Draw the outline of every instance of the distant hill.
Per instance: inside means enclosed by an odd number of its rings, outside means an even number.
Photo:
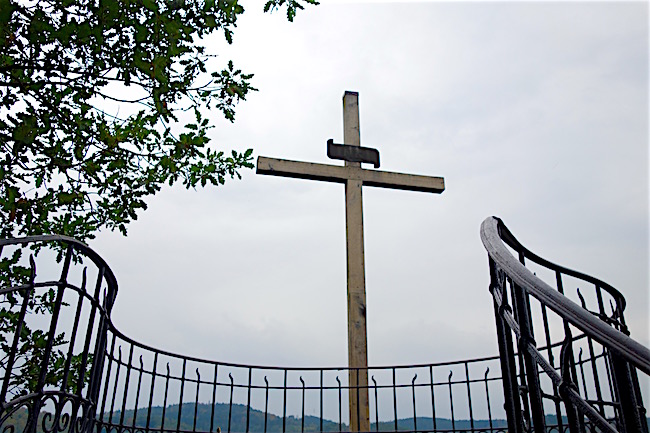
[[[195,420],[195,404],[187,403],[182,406],[179,426],[178,405],[172,405],[165,408],[164,425],[165,429],[176,429],[178,425],[181,430],[211,431],[212,406],[208,404],[197,404]],[[247,407],[243,405],[232,405],[230,427],[228,423],[229,406],[225,404],[214,404],[214,421],[212,427],[213,432],[219,427],[223,433],[230,432],[246,432],[246,413]],[[435,418],[435,430],[446,430],[467,431],[472,428],[472,420],[452,420],[444,418]],[[251,408],[249,414],[249,421],[248,432],[264,432],[265,413]],[[501,419],[493,419],[490,427],[490,420],[473,420],[473,429],[507,429],[507,420]],[[281,433],[283,429],[283,418],[269,413],[266,417],[266,432],[271,433]],[[163,407],[152,407],[150,416],[149,427],[155,429],[162,428]],[[289,415],[286,419],[284,428],[286,432],[300,432],[302,428],[302,419]],[[304,432],[320,432],[320,418],[313,416],[306,416],[304,420]],[[348,431],[348,424],[342,424],[340,428],[338,422],[323,420],[322,431],[329,432]],[[123,420],[120,412],[113,414],[113,422],[118,424],[133,425],[134,411],[126,411]],[[417,417],[417,430],[434,430],[434,420],[430,417]],[[415,431],[415,422],[412,418],[398,419],[397,430],[404,431]],[[145,427],[148,413],[145,408],[137,410],[136,427]],[[379,423],[378,431],[395,431],[394,421]],[[548,426],[557,425],[557,419],[555,415],[546,415],[546,422]],[[371,431],[377,430],[375,423],[371,423]],[[562,417],[563,425],[567,425],[567,417]],[[650,428],[650,417],[647,422]]]
[[[147,408],[125,411],[124,415],[119,411],[113,413],[112,423],[128,426],[134,426],[134,414],[136,427],[145,427],[149,417],[149,428],[156,429],[163,427],[163,412],[164,414],[164,428],[170,430],[203,431],[208,433],[211,429],[211,419],[213,419],[212,429],[214,433],[218,426],[223,433],[230,432],[246,432],[246,405],[232,405],[230,426],[228,425],[229,404],[214,404],[214,418],[212,418],[212,405],[188,403],[182,405],[179,426],[179,404],[165,407],[151,407],[150,414]],[[437,430],[469,430],[472,424],[470,420],[455,420],[454,424],[450,419],[436,418],[435,426]],[[250,408],[248,432],[264,432],[264,412]],[[4,425],[0,425],[0,430],[4,430],[5,426],[13,425],[16,432],[23,432],[27,419],[27,411],[23,409],[17,411]],[[283,418],[269,413],[266,417],[266,432],[271,433],[281,433],[283,429]],[[286,432],[301,432],[303,419],[292,416],[287,416],[284,428]],[[304,420],[304,432],[320,432],[320,418],[313,416],[306,416]],[[432,417],[417,417],[417,430],[433,430],[434,424]],[[401,431],[415,430],[414,418],[398,419],[397,429]],[[323,420],[323,432],[339,432],[338,422]],[[379,423],[378,431],[392,431],[396,428],[394,421]],[[489,429],[491,423],[487,420],[473,420],[474,429]],[[507,428],[506,419],[492,420],[492,428]],[[547,415],[546,420],[549,425],[556,424],[556,416]],[[44,414],[40,413],[37,431],[41,433]],[[348,431],[348,424],[343,424],[339,430]],[[109,415],[105,414],[103,421],[108,422]],[[376,431],[376,425],[372,422],[371,430]],[[563,422],[566,426],[566,420],[563,416]],[[647,421],[650,428],[650,417]]]
[[[178,405],[173,405],[165,408],[164,419],[164,428],[187,430],[210,431],[211,427],[212,406],[208,404],[197,404],[195,422],[195,404],[187,403],[182,406],[179,426]],[[232,410],[230,427],[228,424],[229,406],[225,404],[215,404],[212,431],[220,426],[222,432],[246,432],[246,413],[247,407],[243,405],[233,405]],[[450,419],[436,418],[435,426],[436,430],[469,430],[473,423],[469,420],[455,420],[454,424]],[[250,408],[248,432],[264,432],[265,413],[261,411]],[[283,417],[269,414],[266,419],[266,432],[271,433],[281,433],[283,429]],[[162,427],[163,407],[152,407],[149,417],[149,428],[158,429]],[[302,419],[292,416],[287,416],[284,428],[285,432],[300,432],[302,428]],[[114,424],[133,425],[134,411],[126,411],[123,418],[121,412],[114,413],[112,419]],[[304,420],[304,432],[320,432],[320,418],[313,416],[306,416]],[[347,431],[350,427],[345,423],[339,428],[338,422],[323,420],[322,431],[329,432]],[[417,424],[418,430],[431,430],[435,427],[432,417],[417,417]],[[414,418],[398,419],[397,429],[402,431],[415,430]],[[138,409],[136,415],[135,427],[145,427],[148,414],[146,409]],[[392,431],[396,429],[394,421],[379,423],[378,431]],[[490,422],[486,420],[474,420],[474,429],[490,429]],[[507,420],[492,420],[492,428],[507,428]],[[376,431],[375,423],[371,423],[371,430]]]
[[[164,408],[164,428],[186,430],[211,431],[212,406],[208,404],[197,404],[195,421],[195,403],[186,403],[182,405],[179,424],[179,405],[172,405]],[[246,432],[246,420],[247,406],[236,404],[232,405],[230,428],[228,424],[229,416],[229,404],[215,404],[212,431],[220,427],[222,432]],[[133,426],[134,414],[136,415],[135,427],[145,427],[149,415],[149,427],[155,429],[163,428],[163,407],[151,407],[151,413],[145,408],[136,411],[130,410],[125,412],[123,419],[120,412],[113,413],[112,423]],[[250,408],[248,432],[264,432],[265,417],[264,412]],[[269,413],[266,417],[266,431],[270,433],[283,432],[283,418]],[[302,427],[302,419],[291,416],[287,416],[285,423],[285,432],[300,432]],[[304,422],[304,431],[311,432],[316,432],[320,430],[320,418],[312,416],[306,416]],[[339,431],[338,423],[331,421],[323,420],[323,431]],[[108,421],[108,416],[103,419]]]

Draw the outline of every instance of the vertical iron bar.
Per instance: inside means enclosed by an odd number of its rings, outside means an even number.
[[[321,433],[323,430],[323,371],[321,368],[320,373],[320,419],[319,424],[320,428],[319,429]]]
[[[230,397],[229,408],[228,423],[228,427],[227,432],[229,433],[231,432],[231,428],[232,408],[233,400],[234,384],[234,380],[231,374],[232,373],[229,373],[230,383],[231,381],[230,388]]]
[[[594,348],[592,339],[588,337],[587,339],[590,356],[590,361],[592,369],[592,378],[594,381],[595,389],[596,393],[596,397],[598,401],[598,405],[600,413],[604,418],[605,414],[599,376],[598,374],[596,361]]]
[[[525,300],[524,304],[525,304],[527,316],[529,319],[530,324],[529,329],[530,338],[534,340],[534,330],[532,324],[532,313],[530,305],[530,298],[528,293],[526,290],[522,290],[522,295]],[[518,257],[520,262],[524,267],[526,266],[525,253],[523,250],[518,250]]]
[[[286,411],[287,389],[287,371],[285,368],[284,373],[284,377],[283,398],[283,416],[282,433],[286,433]]]
[[[542,303],[541,308],[544,330],[547,349],[547,353],[549,362],[552,367],[555,368],[555,361],[553,353],[550,332],[550,326],[549,328],[547,309],[546,305]],[[555,397],[554,402],[556,414],[556,419],[558,427],[558,431],[561,433],[563,432],[563,421],[562,419],[560,402],[558,398],[559,397],[557,385],[553,384],[553,392]]]
[[[396,388],[396,370],[394,366],[392,369],[392,385],[393,389],[394,417],[394,423],[395,431],[399,430],[398,429],[397,405]]]
[[[111,405],[109,417],[109,423],[113,423],[114,421],[113,419],[115,402],[117,394],[118,383],[121,370],[122,362],[122,357],[121,344],[118,348],[118,359],[116,363],[117,367],[116,369],[116,373],[113,390],[111,401]]]
[[[304,433],[304,426],[305,410],[304,412],[305,406],[305,383],[301,375],[300,377],[300,381],[302,386],[301,407],[301,433]]]
[[[602,354],[604,358],[604,362],[606,371],[609,390],[609,396],[611,401],[616,401],[615,390],[615,386],[614,384],[610,366],[610,357],[608,353],[603,346],[603,352]]]
[[[125,423],[123,423],[126,410],[126,403],[128,395],[128,391],[130,378],[132,358],[134,349],[132,342],[130,345],[129,355],[126,367],[126,373],[125,384],[123,394],[123,398],[121,414],[120,419],[120,426],[121,426]]]
[[[617,373],[616,368],[614,365],[613,352],[612,354],[610,350],[608,359],[611,366],[612,380],[614,396],[613,402],[614,401],[617,403],[614,407],[615,419],[617,427],[620,431],[626,431],[626,428],[624,420],[623,410],[620,399],[617,381]]]
[[[264,429],[263,433],[267,433],[267,422],[268,414],[269,386],[268,381],[266,376],[264,376],[265,386],[265,400],[264,421]]]
[[[624,306],[624,299],[620,299],[618,296],[616,299],[616,310],[618,319],[620,323],[620,325],[619,330],[627,335],[629,335],[629,331],[627,328],[623,312]]]
[[[210,422],[210,433],[214,432],[213,431],[214,425],[214,419],[216,403],[217,394],[218,374],[218,364],[214,363],[214,368],[213,391],[212,394],[211,415]]]
[[[141,387],[142,377],[144,369],[142,356],[141,354],[139,358],[140,366],[140,370],[138,376],[138,383],[137,387],[135,403],[134,407],[133,422],[132,427],[135,428],[136,424],[137,412],[138,406]]]
[[[541,303],[541,308],[543,324],[544,329],[545,333],[545,338],[549,363],[554,367],[555,366],[554,357],[552,350],[552,346],[550,334],[550,330],[548,322],[547,309],[545,304]]]
[[[647,412],[643,404],[641,390],[639,382],[636,368],[628,364],[629,366],[632,383],[636,395],[638,412],[641,421],[642,433],[648,433],[648,423],[643,421],[646,420],[647,422],[646,414]]]
[[[587,342],[589,353],[589,359],[592,371],[592,378],[594,381],[594,385],[596,393],[596,397],[598,404],[599,413],[603,416],[605,416],[601,389],[597,369],[593,342],[591,338],[587,336]],[[596,285],[599,308],[602,315],[604,311],[604,309],[602,302],[602,297],[599,290],[599,287]],[[586,303],[578,288],[578,295],[583,308],[587,310]],[[581,364],[581,370],[585,392],[585,398],[587,398],[584,371]],[[592,425],[592,431],[594,428]]]
[[[529,305],[527,301],[527,294],[524,288],[514,283],[514,292],[515,296],[514,301],[517,306],[517,321],[519,325],[521,334],[520,352],[523,352],[524,361],[530,402],[534,428],[536,433],[546,433],[544,411],[538,373],[537,363],[534,360],[528,350],[528,345],[536,346],[532,330],[532,319],[529,315]]]
[[[341,383],[337,375],[336,380],[338,384],[338,391],[339,397],[338,401],[339,405],[339,420],[338,425],[339,423],[339,432],[343,431],[342,430],[342,390]]]
[[[465,364],[466,384],[467,390],[467,394],[469,407],[469,411],[470,423],[472,431],[474,430],[474,422],[473,411],[470,386],[469,371],[468,364],[466,361]]]
[[[453,393],[451,379],[453,375],[453,371],[451,369],[448,378],[449,395],[450,401],[451,417],[452,425],[452,429],[455,433],[456,430],[455,423],[455,418],[453,400]]]
[[[249,433],[250,408],[251,399],[252,369],[250,366],[248,369],[248,395],[247,400],[246,421],[246,433]]]
[[[99,310],[99,321],[95,344],[94,354],[92,359],[89,383],[87,391],[87,398],[91,401],[98,402],[101,385],[104,362],[108,355],[106,348],[110,320],[107,313],[106,314],[101,310]],[[111,352],[113,350],[115,341],[115,335],[113,335]],[[97,292],[99,291],[102,282],[98,280]],[[100,303],[99,294],[97,293],[96,302]],[[106,305],[106,294],[104,291],[104,305]],[[109,375],[107,373],[107,380],[105,384],[107,387]],[[109,289],[117,289],[110,285]],[[102,268],[102,274],[106,271]],[[109,358],[109,366],[111,361]],[[98,306],[97,309],[102,308]],[[85,364],[84,369],[85,372]]]
[[[578,375],[576,366],[578,364],[582,370],[582,362],[579,358],[579,362],[580,363],[576,364],[575,360],[575,356],[572,349],[571,353],[572,355],[571,362],[572,360],[571,367],[571,371],[573,379],[577,390],[578,386]],[[585,433],[586,429],[584,422],[584,416],[578,416],[577,418],[578,426],[579,424],[580,433]],[[584,374],[582,374],[582,381],[584,385]],[[581,347],[579,357],[581,357],[582,351]],[[585,394],[585,398],[587,398],[587,394]]]
[[[378,394],[377,383],[373,376],[371,376],[371,379],[374,385],[375,403],[375,431],[379,431],[378,410]]]
[[[604,306],[601,289],[599,285],[597,283],[595,286],[598,306],[600,314],[605,315],[606,315],[606,312]]]
[[[414,431],[417,432],[417,415],[416,408],[415,387],[415,382],[417,378],[417,374],[415,374],[412,380],[412,395],[413,407],[414,427]]]
[[[170,374],[169,362],[167,362],[166,367],[165,388],[163,403],[162,414],[161,427],[161,431],[164,431],[165,417],[167,405],[168,391],[169,386]]]
[[[79,377],[77,387],[79,397],[81,393],[84,386],[85,376],[87,368],[90,345],[92,335],[92,331],[95,319],[96,312],[99,308],[91,304],[90,315],[86,332],[86,337],[83,351],[82,360],[79,367]],[[103,266],[98,269],[98,273],[95,285],[95,290],[92,298],[99,304],[101,300],[99,296],[104,275],[104,268]],[[100,325],[98,328],[96,339],[98,343],[103,340],[104,336],[99,334],[102,332],[101,325],[102,321],[100,319]],[[92,375],[92,371],[99,359],[94,359],[90,378],[94,380],[94,375]],[[96,400],[90,398],[91,387],[89,384],[87,394],[88,399],[95,401]]]
[[[578,382],[578,378],[573,348],[572,347],[572,335],[568,321],[563,319],[563,325],[564,329],[565,341],[568,341],[568,349],[565,356],[567,358],[562,360],[562,364],[567,371],[564,377],[566,381],[571,381],[577,389]],[[569,402],[565,401],[565,407],[567,411],[567,418],[570,430],[573,432],[581,433],[585,431],[584,421],[582,416],[578,417],[577,410],[569,400]],[[556,270],[556,279],[558,291],[564,295],[563,283],[562,278],[562,273],[558,270]],[[568,414],[571,410],[571,415]],[[573,422],[570,417],[573,417]]]
[[[564,423],[562,417],[561,407],[560,405],[558,387],[554,384],[553,383],[554,402],[556,413],[556,419],[559,433],[564,431]]]
[[[434,384],[433,365],[429,365],[430,379],[431,398],[432,406],[432,418],[434,432],[437,429],[436,413],[435,406],[435,399]]]
[[[491,410],[491,406],[489,394],[488,379],[489,369],[489,365],[486,369],[484,376],[485,389],[486,393],[486,398],[488,414],[488,417],[490,429],[491,433],[493,430],[493,423]],[[561,429],[559,433],[562,433]]]
[[[197,382],[196,392],[195,397],[194,418],[193,423],[193,431],[196,431],[196,426],[198,411],[199,391],[201,382],[199,370],[200,369],[196,368]]]
[[[66,249],[66,253],[60,279],[57,285],[57,295],[53,309],[52,316],[50,320],[50,327],[48,333],[47,343],[43,355],[38,382],[36,389],[39,394],[43,392],[45,384],[49,361],[53,346],[64,293],[67,286],[67,280],[73,248],[70,244]],[[37,399],[34,409],[35,414],[40,411],[40,399]]]
[[[584,428],[582,417],[578,417],[578,412],[573,403],[566,394],[566,388],[572,387],[577,391],[577,387],[571,378],[575,365],[572,344],[573,339],[570,329],[567,325],[565,328],[565,337],[561,348],[560,357],[560,363],[562,382],[559,387],[558,391],[563,400],[565,407],[569,429],[570,433],[584,433]],[[561,411],[559,415],[561,418]]]
[[[557,289],[559,292],[559,293],[564,294],[563,284],[562,279],[562,275],[560,271],[556,269],[555,273],[556,277],[556,281]]]
[[[519,370],[519,384],[518,393],[521,397],[522,411],[524,426],[525,424],[524,430],[530,430],[532,425],[531,418],[531,411],[528,394],[529,389],[527,381],[524,359],[524,355],[526,348],[520,336],[516,341],[517,347],[517,358]],[[517,291],[514,283],[511,278],[506,277],[509,283],[512,299],[513,316],[519,325],[520,315],[519,310],[520,306],[517,300]]]
[[[153,404],[153,400],[157,370],[158,352],[154,352],[154,359],[152,369],[151,383],[149,399],[149,404],[147,409],[146,430],[147,432],[150,428],[151,412]]]
[[[583,387],[584,397],[585,399],[589,399],[589,395],[586,383],[585,375],[584,370],[584,362],[582,359],[583,350],[580,348],[578,359],[578,364],[580,371],[580,375]]]
[[[82,272],[82,282],[78,296],[77,305],[74,318],[73,327],[68,345],[68,351],[65,362],[63,376],[60,390],[62,392],[66,392],[70,370],[76,339],[84,296],[83,295],[86,291],[86,272],[87,268],[84,268]],[[74,395],[79,393],[75,390]]]
[[[177,423],[177,431],[179,431],[181,422],[182,410],[184,390],[185,380],[186,369],[186,365],[187,359],[183,358],[180,389],[179,398],[179,405]]]
[[[515,358],[511,332],[502,315],[508,305],[507,291],[505,278],[500,281],[498,277],[499,270],[498,270],[495,262],[489,257],[490,280],[491,280],[489,289],[493,296],[493,303],[500,360],[500,364],[504,394],[504,406],[507,416],[508,428],[508,432],[517,433],[522,433],[523,429],[523,425],[520,401],[517,385]],[[501,305],[498,304],[495,295],[500,291],[501,293]]]
[[[644,431],[642,424],[647,421],[641,419],[640,414],[639,407],[630,371],[632,367],[624,359],[614,352],[611,352],[612,369],[615,380],[618,397],[620,403],[621,415],[621,419],[624,431],[629,432],[640,432]]]
[[[109,362],[108,364],[106,377],[104,387],[104,391],[102,400],[101,411],[102,420],[104,419],[105,411],[105,407],[107,399],[107,395],[108,391],[110,378],[111,374],[112,365],[114,357],[114,352],[116,337],[114,333],[112,340],[110,352],[110,355],[108,355]],[[110,418],[108,421],[111,422]]]

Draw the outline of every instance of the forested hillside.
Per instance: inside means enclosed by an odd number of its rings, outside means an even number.
[[[287,416],[285,421],[281,416],[269,414],[253,409],[248,410],[248,429],[246,424],[247,416],[247,406],[240,405],[215,404],[213,412],[212,405],[187,403],[182,406],[179,421],[179,405],[172,405],[165,407],[140,408],[136,411],[128,410],[123,414],[119,411],[114,412],[112,418],[108,413],[100,420],[106,423],[111,418],[112,424],[144,428],[148,425],[150,429],[172,431],[216,432],[218,428],[224,433],[231,432],[267,432],[271,433],[292,432],[321,432],[320,419],[314,416],[306,416],[304,420],[294,416]],[[436,418],[435,423],[431,417],[417,417],[417,431],[429,431],[433,430],[444,431],[470,431],[473,423],[469,420],[452,420],[444,418]],[[27,410],[18,410],[0,428],[13,425],[16,432],[23,432],[27,419]],[[487,420],[473,420],[474,430],[507,428],[507,420],[499,419],[491,421]],[[338,421],[322,420],[322,431],[327,432],[347,431],[349,426],[345,423],[339,426]],[[413,418],[398,419],[397,429],[401,431],[415,431],[415,423]],[[380,422],[378,428],[375,423],[371,423],[371,431],[395,431],[395,421]],[[37,432],[44,433],[43,423],[47,429],[51,422],[51,417],[46,417],[42,412],[38,423]],[[547,415],[546,420],[548,426],[557,424],[555,416]],[[566,426],[566,417],[562,422]],[[650,417],[647,424],[650,428]]]

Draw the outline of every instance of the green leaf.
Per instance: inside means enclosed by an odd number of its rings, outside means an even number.
[[[0,38],[4,40],[9,36],[10,27],[9,24],[11,20],[12,15],[16,8],[12,1],[8,0],[0,0]]]
[[[142,2],[143,6],[152,11],[157,12],[158,10],[158,6],[156,1],[154,0],[142,0]]]
[[[57,196],[59,204],[63,205],[73,203],[79,197],[79,193],[74,193],[62,192],[57,195]]]

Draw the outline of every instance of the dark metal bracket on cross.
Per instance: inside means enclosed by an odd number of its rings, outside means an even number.
[[[269,158],[260,156],[257,162],[257,173],[261,174],[340,183],[345,183],[346,209],[346,230],[348,309],[348,333],[350,430],[354,432],[370,431],[368,391],[365,274],[363,228],[362,195],[362,186],[368,186],[435,193],[443,192],[445,187],[443,178],[407,174],[367,169],[361,168],[361,163],[372,163],[375,168],[379,168],[379,152],[375,149],[360,146],[358,93],[346,91],[343,98],[344,124],[344,144],[336,144],[330,139],[327,144],[327,156],[333,159],[341,159],[345,161],[345,166],[329,165]]]

